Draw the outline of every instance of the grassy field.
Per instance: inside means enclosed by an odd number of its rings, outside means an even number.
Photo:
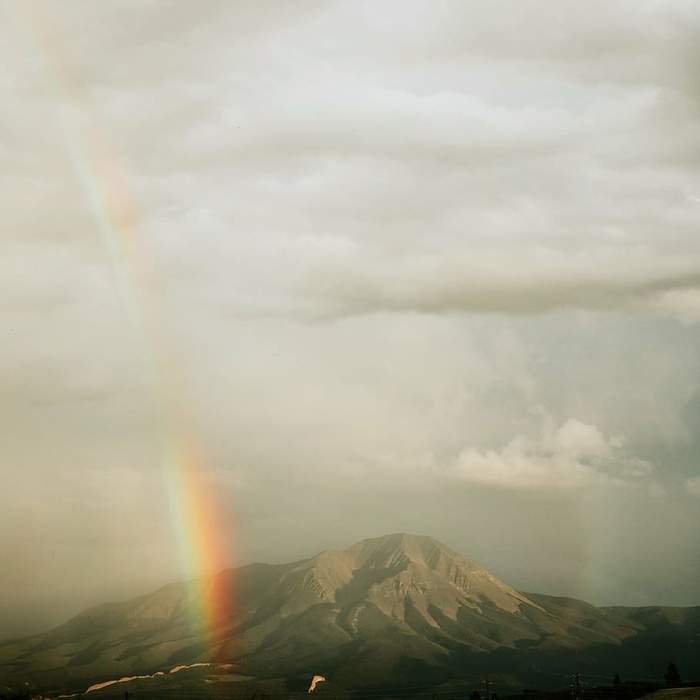
[[[643,700],[700,700],[700,686],[695,687],[681,688],[668,688],[658,690],[644,697]]]

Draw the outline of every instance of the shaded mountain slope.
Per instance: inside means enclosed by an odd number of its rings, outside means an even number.
[[[333,676],[336,683],[350,687],[390,682],[428,684],[486,673],[516,682],[544,673],[557,674],[572,663],[606,673],[632,673],[639,657],[646,664],[667,662],[669,652],[689,648],[700,631],[700,608],[600,608],[572,599],[518,592],[476,564],[429,537],[398,534],[363,541],[343,550],[327,550],[312,558],[284,565],[253,564],[198,581],[174,584],[134,600],[95,607],[52,631],[0,645],[0,683],[11,686],[30,677],[37,686],[81,688],[106,678],[146,674],[184,664],[213,661],[233,664],[234,671],[260,678],[286,677],[309,672]],[[213,629],[204,630],[198,623],[202,603],[212,599],[226,600]]]

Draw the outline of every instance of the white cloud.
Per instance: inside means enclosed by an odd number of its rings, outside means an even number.
[[[688,325],[697,323],[700,319],[700,289],[695,288],[680,290],[670,290],[653,296],[648,303],[648,308],[653,312],[674,317],[680,321]]]
[[[698,497],[700,497],[700,476],[694,477],[685,480],[684,485],[686,492],[691,495]]]
[[[499,451],[467,448],[460,453],[452,472],[455,476],[472,482],[508,488],[551,489],[568,489],[590,484],[597,477],[597,472],[591,467],[566,454],[548,454],[542,451],[541,445],[535,444],[519,435]]]
[[[468,447],[462,450],[448,470],[448,474],[471,482],[512,489],[570,489],[588,486],[615,483],[648,475],[651,467],[640,459],[631,460],[622,449],[622,441],[617,437],[606,438],[598,428],[575,419],[571,419],[556,427],[551,418],[545,414],[541,435],[535,439],[518,434],[499,450]]]
[[[600,459],[609,457],[613,449],[621,446],[621,440],[617,438],[606,439],[596,426],[586,424],[576,419],[571,419],[555,430],[551,440],[554,451],[560,451],[576,457],[592,457]]]

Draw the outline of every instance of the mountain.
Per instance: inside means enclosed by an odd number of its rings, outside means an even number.
[[[362,688],[389,684],[431,686],[450,680],[467,682],[487,674],[503,686],[534,685],[541,687],[566,684],[574,670],[609,681],[615,674],[660,679],[669,660],[674,659],[685,676],[700,677],[700,608],[599,608],[577,600],[516,591],[483,568],[430,537],[397,534],[362,541],[344,550],[328,550],[306,560],[280,565],[254,564],[198,581],[174,584],[133,600],[96,606],[49,632],[0,644],[0,685],[14,688],[30,679],[36,688],[83,690],[94,682],[150,674],[184,665],[212,663],[230,675],[257,679],[294,678],[321,672],[339,688]],[[217,624],[205,631],[197,624],[200,608],[213,600],[219,601]]]

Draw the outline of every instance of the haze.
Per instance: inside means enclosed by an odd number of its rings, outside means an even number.
[[[596,604],[700,605],[700,245],[700,94],[698,90],[700,5],[692,0],[602,1],[326,0],[236,2],[0,0],[0,178],[0,402],[3,487],[0,491],[0,637],[43,629],[94,603],[126,597],[186,576],[187,529],[178,519],[163,460],[162,406],[177,404],[177,427],[202,455],[202,475],[215,492],[230,564],[287,561],[397,530],[432,535],[521,590],[574,596]]]

